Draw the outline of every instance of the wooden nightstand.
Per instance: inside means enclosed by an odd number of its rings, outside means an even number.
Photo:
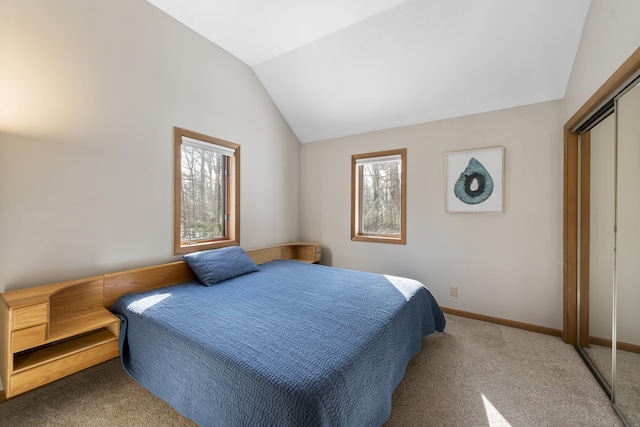
[[[4,385],[6,397],[11,397],[118,356],[119,319],[103,307],[103,276],[98,276],[78,280],[0,293],[0,374]]]

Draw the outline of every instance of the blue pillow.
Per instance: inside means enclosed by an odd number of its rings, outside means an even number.
[[[249,273],[258,271],[258,267],[255,263],[245,252],[240,246],[230,246],[218,249],[196,252],[184,255],[184,259],[201,282],[206,286],[210,286],[235,277]]]

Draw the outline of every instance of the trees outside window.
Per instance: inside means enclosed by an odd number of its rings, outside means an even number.
[[[178,254],[239,244],[239,151],[240,145],[175,127],[174,174],[174,252]]]
[[[360,154],[352,156],[352,227],[351,240],[369,241],[406,244],[406,149]]]
[[[183,142],[181,152],[182,189],[181,240],[191,242],[207,239],[217,239],[226,237],[225,205],[226,197],[226,190],[227,156],[211,150]]]

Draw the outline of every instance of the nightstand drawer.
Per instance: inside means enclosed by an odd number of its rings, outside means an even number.
[[[41,303],[35,305],[19,308],[14,311],[14,320],[12,330],[19,330],[28,327],[47,323],[48,319],[48,303]]]
[[[12,352],[18,352],[41,345],[45,342],[47,326],[46,324],[36,326],[12,332]]]

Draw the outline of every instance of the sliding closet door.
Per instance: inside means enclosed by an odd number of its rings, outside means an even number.
[[[583,211],[583,222],[588,222],[588,233],[580,233],[588,251],[588,270],[582,270],[581,280],[588,282],[582,287],[585,298],[581,298],[581,314],[588,319],[588,325],[581,321],[581,346],[610,389],[612,385],[612,353],[611,349],[612,325],[614,262],[615,189],[615,117],[612,113],[582,137],[581,149],[589,153],[588,161],[583,160],[582,169],[582,196],[588,210],[588,215]]]
[[[615,310],[614,394],[614,402],[631,426],[640,426],[640,185],[640,86],[635,86],[619,98],[616,105],[617,123],[617,211],[616,255]]]

